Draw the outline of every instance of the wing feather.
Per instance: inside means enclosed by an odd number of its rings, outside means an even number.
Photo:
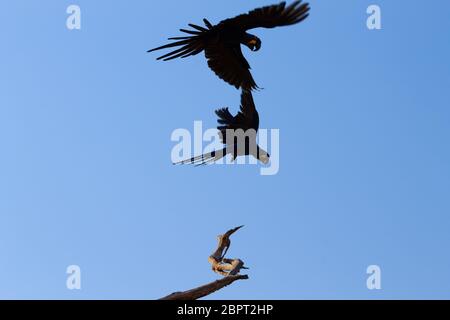
[[[211,31],[202,27],[192,24],[188,25],[199,31],[181,29],[179,30],[185,33],[190,34],[193,36],[177,37],[173,37],[168,39],[177,41],[152,49],[146,52],[151,52],[170,48],[181,47],[157,58],[157,60],[162,60],[166,61],[181,57],[187,57],[192,55],[196,55],[204,50],[208,42],[211,35]]]
[[[251,91],[243,90],[241,94],[241,103],[240,110],[235,117],[230,112],[228,108],[224,108],[214,111],[218,117],[218,122],[219,126],[216,128],[219,130],[220,136],[222,143],[227,144],[226,138],[227,134],[227,130],[237,130],[242,129],[244,132],[251,129],[258,131],[259,127],[259,115],[256,109]]]
[[[266,28],[273,28],[283,26],[287,26],[299,23],[308,17],[310,8],[309,3],[303,3],[302,0],[297,0],[287,7],[284,1],[279,4],[257,8],[245,14],[240,15],[234,18],[225,20],[220,23],[225,26],[232,26],[240,28],[242,30],[248,30],[261,27]]]
[[[253,90],[258,88],[250,72],[250,65],[243,55],[239,43],[233,44],[227,44],[223,42],[219,42],[209,46],[205,50],[205,55],[208,61],[208,66],[214,71],[217,76],[231,85],[235,86],[237,89],[241,88],[247,90]]]

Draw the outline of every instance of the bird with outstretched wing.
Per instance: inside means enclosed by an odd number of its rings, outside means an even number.
[[[246,46],[253,51],[258,51],[261,47],[261,40],[254,35],[247,33],[248,30],[261,27],[266,28],[272,28],[300,23],[308,17],[310,8],[308,4],[298,0],[287,6],[285,2],[278,4],[259,8],[233,18],[224,20],[216,25],[212,25],[208,20],[204,19],[205,27],[189,24],[193,30],[179,29],[190,36],[168,38],[175,42],[149,50],[148,52],[177,47],[177,49],[159,57],[158,60],[168,61],[179,57],[184,58],[198,54],[204,51],[209,66],[218,77],[238,89],[249,90],[257,89],[258,87],[250,71],[251,67],[241,51],[241,44]]]
[[[259,115],[254,102],[252,94],[250,91],[243,90],[241,94],[241,103],[240,110],[236,116],[232,115],[227,107],[214,111],[218,117],[218,127],[220,139],[225,146],[222,150],[215,151],[173,164],[185,164],[204,165],[216,162],[223,158],[229,153],[234,161],[239,156],[252,156],[260,161],[264,164],[268,164],[270,160],[270,155],[257,144],[257,132],[259,128]]]

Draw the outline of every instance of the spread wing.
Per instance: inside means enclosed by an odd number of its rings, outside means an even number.
[[[252,95],[250,91],[243,90],[241,96],[241,103],[240,110],[236,116],[232,116],[228,108],[223,108],[216,111],[216,115],[219,117],[218,121],[219,125],[217,128],[220,132],[220,137],[223,143],[227,145],[226,136],[226,130],[235,130],[242,129],[244,132],[250,129],[257,131],[259,127],[259,115],[256,109]]]
[[[174,40],[176,41],[171,43],[146,51],[149,52],[157,51],[159,50],[178,47],[177,49],[170,52],[157,58],[157,60],[162,60],[166,61],[181,57],[181,58],[185,58],[189,56],[195,55],[203,51],[210,40],[214,35],[213,26],[204,18],[204,22],[207,28],[202,27],[194,24],[189,24],[189,26],[195,30],[180,29],[180,31],[190,35],[191,36],[186,36],[169,38],[169,40]]]
[[[296,24],[306,19],[309,15],[310,7],[308,3],[302,3],[302,0],[298,0],[286,7],[286,2],[282,2],[279,4],[267,6],[253,10],[248,13],[240,15],[234,18],[222,21],[220,24],[228,26],[233,26],[245,31],[248,30],[261,27],[266,28],[271,28]]]
[[[184,58],[195,55],[204,51],[210,68],[218,77],[238,89],[252,90],[258,88],[250,72],[250,65],[243,55],[239,43],[225,43],[219,40],[221,32],[224,32],[223,28],[217,26],[213,26],[208,20],[204,19],[205,27],[207,28],[192,24],[188,25],[195,30],[180,29],[179,30],[190,35],[188,36],[169,38],[169,40],[173,40],[174,42],[149,50],[149,52],[172,48],[176,49],[157,58],[157,59],[166,61],[178,58]]]
[[[250,11],[249,13],[240,15],[234,18],[225,20],[215,26],[205,19],[204,20],[206,28],[192,24],[188,24],[193,30],[180,29],[189,36],[170,38],[174,42],[149,50],[149,52],[165,49],[174,48],[176,49],[158,58],[166,61],[181,57],[184,58],[197,54],[204,51],[210,68],[214,71],[217,76],[236,88],[246,90],[253,90],[258,88],[254,80],[250,71],[250,66],[242,53],[239,42],[225,42],[220,40],[221,33],[234,32],[240,33],[250,29],[261,27],[270,28],[292,25],[300,22],[308,17],[310,8],[308,3],[304,3],[300,0],[297,0],[287,7],[285,1],[279,4],[260,8]]]
[[[206,48],[205,55],[208,61],[208,65],[218,77],[238,89],[241,88],[244,90],[252,90],[258,88],[254,80],[250,71],[250,66],[248,62],[245,58],[242,53],[241,47],[239,43],[229,44],[222,42],[216,42]]]

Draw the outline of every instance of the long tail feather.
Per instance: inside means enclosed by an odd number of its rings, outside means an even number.
[[[215,162],[216,161],[215,158],[212,158],[208,159],[200,163],[194,165],[196,166],[194,167],[205,166],[209,165]]]
[[[192,157],[191,159],[185,160],[175,163],[173,164],[176,165],[182,165],[189,164],[198,166],[207,165],[215,162],[225,157],[227,150],[227,148],[223,148],[225,149],[219,151],[215,151],[201,155],[202,156]]]

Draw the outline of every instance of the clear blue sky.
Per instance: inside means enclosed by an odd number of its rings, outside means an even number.
[[[203,120],[206,127],[217,124],[213,110],[227,105],[235,112],[239,103],[239,92],[216,78],[202,56],[163,64],[145,50],[164,43],[189,22],[200,23],[205,16],[214,22],[274,1],[131,1],[16,1],[3,2],[0,14],[0,201],[0,298],[115,299],[154,299],[178,290],[188,289],[216,279],[206,259],[216,246],[216,234],[243,223],[247,226],[234,236],[230,256],[242,258],[250,268],[250,280],[240,282],[210,297],[219,299],[400,298],[450,298],[450,147],[450,86],[449,1],[437,0],[424,4],[401,1],[312,1],[311,17],[300,26],[253,32],[263,39],[263,49],[257,53],[243,50],[252,66],[255,78],[263,90],[254,94],[264,128],[280,128],[281,162],[278,176],[260,176],[258,166],[172,167],[170,159],[172,131],[177,128],[192,128],[194,120]],[[366,7],[374,2],[382,7],[383,30],[370,32],[366,27]],[[69,31],[66,27],[66,7],[74,2],[82,9],[82,30]],[[382,291],[369,291],[366,287],[366,268],[373,263],[382,268]],[[82,291],[69,291],[66,287],[66,266],[78,264],[82,271]]]

